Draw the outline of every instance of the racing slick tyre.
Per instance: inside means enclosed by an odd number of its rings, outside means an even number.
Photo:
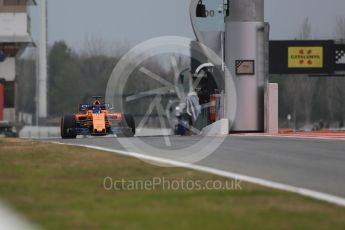
[[[75,139],[77,136],[76,132],[75,134],[76,123],[75,116],[73,115],[65,115],[61,120],[61,137],[64,139]]]
[[[133,134],[133,137],[136,133],[135,121],[133,117],[133,116],[129,114],[125,114],[124,117],[125,115],[125,120],[127,124],[127,125],[131,130]]]
[[[126,114],[124,115],[125,123],[124,121],[122,125],[123,125],[122,132],[121,134],[117,134],[118,137],[134,137],[134,136],[136,132],[135,121],[132,115]]]

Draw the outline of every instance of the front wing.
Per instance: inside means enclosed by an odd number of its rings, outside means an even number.
[[[128,127],[112,127],[105,132],[107,133],[97,133],[89,132],[91,131],[87,128],[76,128],[75,130],[75,134],[78,135],[120,135],[132,130]]]

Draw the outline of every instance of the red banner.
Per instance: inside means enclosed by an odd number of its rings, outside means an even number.
[[[5,93],[4,82],[0,80],[0,120],[1,122],[4,118],[4,95]]]

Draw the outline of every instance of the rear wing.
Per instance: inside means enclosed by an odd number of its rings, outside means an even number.
[[[79,111],[86,111],[92,109],[93,109],[94,105],[90,104],[79,104]],[[113,106],[112,105],[108,103],[103,103],[105,104],[101,104],[100,106],[102,110],[113,109]]]

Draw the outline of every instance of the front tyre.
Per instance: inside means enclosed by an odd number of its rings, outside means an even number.
[[[61,120],[61,137],[64,139],[74,139],[78,136],[77,135],[75,131],[76,127],[76,123],[75,116],[73,115],[65,115]]]

